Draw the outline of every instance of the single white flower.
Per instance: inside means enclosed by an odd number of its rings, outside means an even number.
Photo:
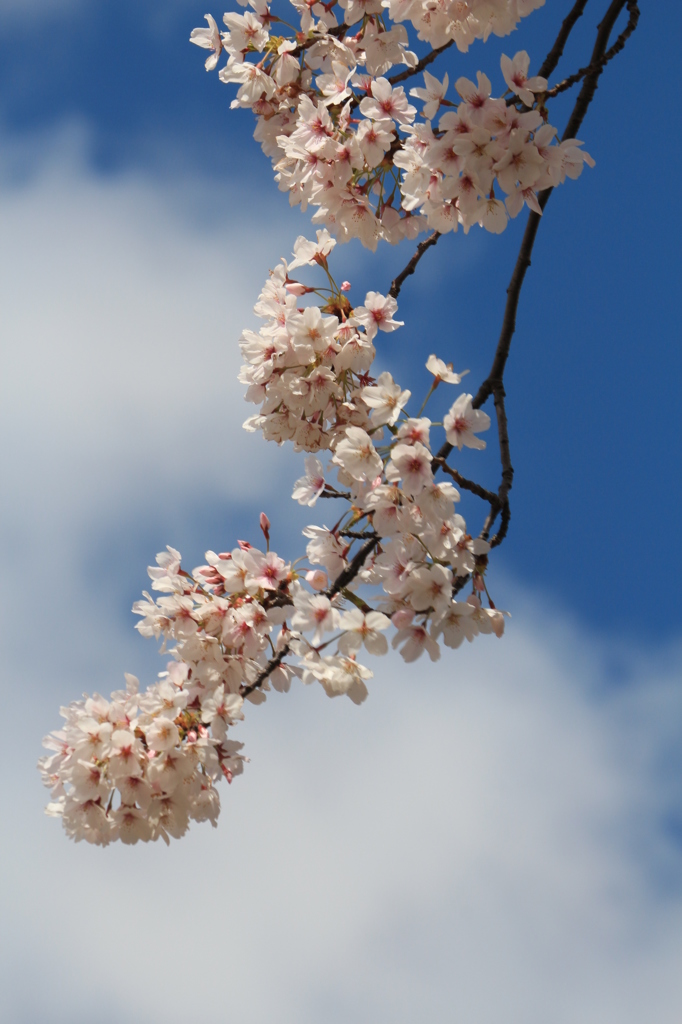
[[[459,384],[464,376],[469,373],[469,370],[465,370],[458,374],[453,371],[452,363],[446,363],[433,354],[429,356],[426,365],[427,370],[435,377],[434,385],[442,381],[453,384]]]
[[[410,90],[410,95],[422,100],[424,102],[423,115],[426,120],[432,120],[436,115],[441,103],[445,96],[449,83],[448,74],[446,73],[442,82],[426,71],[424,71],[424,77],[425,87],[421,88],[417,87]]]
[[[160,751],[165,751],[173,748],[179,743],[179,732],[177,727],[171,719],[166,717],[161,716],[153,720],[152,724],[146,729],[145,736],[148,747],[153,750]]]
[[[371,611],[365,614],[358,608],[353,608],[341,615],[340,628],[346,631],[338,642],[338,648],[347,655],[354,654],[364,645],[371,655],[385,655],[388,650],[388,641],[381,631],[387,629],[390,625],[390,619],[385,615],[379,612]]]
[[[339,611],[333,607],[330,599],[322,595],[314,595],[302,590],[294,597],[295,612],[292,618],[292,628],[301,631],[314,630],[312,642],[315,647],[321,643],[323,634],[334,630],[338,628],[340,616]]]
[[[475,434],[489,429],[491,421],[489,416],[480,410],[473,410],[472,405],[472,395],[464,394],[459,396],[444,419],[444,426],[448,442],[460,450],[464,447],[482,449],[486,448],[486,442],[476,437]]]
[[[208,14],[204,17],[208,24],[209,28],[195,28],[191,33],[189,41],[202,48],[209,49],[213,51],[206,60],[205,65],[207,71],[213,70],[216,66],[223,48],[220,32],[216,23],[212,15]]]
[[[528,73],[530,58],[526,51],[518,51],[512,60],[504,54],[500,60],[502,72],[506,83],[510,90],[518,96],[526,106],[532,107],[535,101],[534,93],[543,92],[547,89],[547,79],[539,76],[528,78]]]
[[[313,456],[309,456],[305,460],[306,475],[295,482],[292,498],[302,505],[314,506],[325,487],[324,469],[320,460]]]
[[[394,315],[398,308],[396,300],[390,296],[384,296],[376,292],[370,292],[366,294],[364,306],[355,308],[353,315],[356,321],[364,326],[368,337],[373,338],[379,329],[388,332],[393,331],[405,323],[394,320]]]
[[[377,453],[370,437],[362,428],[352,426],[347,428],[341,441],[337,444],[334,456],[332,461],[343,468],[354,480],[362,481],[374,479],[381,474],[383,467],[381,459]]]
[[[364,403],[372,409],[371,417],[373,426],[387,425],[393,425],[411,396],[411,391],[401,389],[400,385],[396,384],[389,372],[383,372],[377,380],[376,385],[365,386],[362,390],[362,396]]]
[[[431,462],[432,458],[431,452],[422,444],[418,442],[413,445],[399,444],[394,447],[391,454],[392,462],[400,476],[403,490],[413,498],[432,482]]]

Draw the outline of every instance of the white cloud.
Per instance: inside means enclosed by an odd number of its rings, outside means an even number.
[[[0,620],[3,655],[2,834],[0,1016],[10,1024],[49,1022],[238,1019],[247,1024],[450,1022],[544,1024],[676,1024],[679,1018],[682,939],[682,862],[670,828],[682,805],[679,782],[680,651],[652,657],[593,639],[583,629],[550,619],[510,586],[515,617],[503,642],[489,638],[410,672],[397,658],[378,663],[369,701],[361,708],[302,687],[251,710],[242,730],[252,764],[223,796],[224,811],[217,833],[202,825],[173,847],[97,850],[71,846],[42,811],[45,797],[34,768],[41,732],[58,725],[57,708],[81,687],[96,688],[79,659],[83,649],[103,648],[99,668],[117,685],[129,643],[118,622],[98,619],[97,596],[79,570],[84,531],[102,543],[135,494],[142,506],[191,492],[210,504],[239,475],[239,490],[278,498],[268,479],[282,456],[258,440],[248,449],[238,428],[246,408],[234,379],[238,359],[224,339],[238,334],[269,263],[287,248],[294,232],[280,225],[249,234],[232,213],[229,236],[206,194],[204,221],[193,220],[187,203],[201,183],[161,187],[139,178],[97,180],[64,158],[0,198],[3,235],[0,298],[2,321],[3,541],[5,604]],[[628,661],[629,678],[611,686],[607,663],[616,655]]]
[[[268,269],[291,244],[291,232],[281,225],[264,235],[257,215],[249,225],[239,210],[221,210],[205,182],[202,213],[191,212],[203,183],[186,182],[164,185],[134,177],[105,181],[92,178],[58,146],[58,156],[22,186],[4,189],[0,201],[4,237],[0,259],[0,299],[3,341],[0,422],[6,442],[2,455],[5,481],[4,514],[25,524],[27,517],[93,516],[95,509],[113,514],[126,506],[134,480],[147,493],[201,490],[205,495],[239,491],[244,498],[266,489],[265,474],[284,459],[241,429],[241,422],[252,412],[236,379],[240,361],[237,340],[242,328],[253,320],[251,309]]]
[[[603,649],[575,629],[546,622],[528,603],[511,635],[450,654],[434,670],[411,672],[395,659],[380,663],[369,701],[360,709],[303,687],[251,711],[242,729],[253,763],[223,796],[224,810],[217,832],[202,825],[172,847],[96,850],[68,845],[56,822],[40,818],[37,793],[22,773],[31,771],[27,731],[9,741],[14,783],[5,794],[4,904],[5,1020],[76,1020],[101,1004],[113,1019],[183,1021],[193,1013],[259,1022],[461,1020],[476,1024],[499,1020],[538,1024],[677,1023],[682,985],[678,968],[682,945],[681,862],[665,828],[666,817],[680,805],[653,754],[669,756],[680,737],[679,651],[666,666],[638,663],[620,692],[603,684]],[[33,993],[33,1017],[19,1017],[22,981],[28,974],[43,979],[44,996]]]

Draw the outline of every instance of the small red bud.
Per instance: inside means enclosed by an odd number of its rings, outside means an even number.
[[[260,527],[262,531],[267,542],[269,542],[270,536],[270,521],[265,513],[260,513]]]

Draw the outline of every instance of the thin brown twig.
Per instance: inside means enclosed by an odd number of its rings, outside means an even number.
[[[298,44],[294,50],[290,51],[292,56],[297,56],[308,49],[312,47],[315,43],[319,42],[319,37],[315,35]],[[340,24],[327,30],[327,34],[339,38],[344,35],[349,26],[344,23]]]
[[[505,390],[501,381],[494,387],[494,399],[498,429],[498,435],[500,458],[502,469],[500,485],[498,491],[498,497],[500,512],[500,525],[498,531],[491,541],[491,548],[499,545],[505,537],[507,533],[511,516],[509,493],[513,483],[514,471],[511,461],[508,427],[505,404]],[[491,529],[496,516],[492,516],[490,527]]]
[[[281,664],[284,659],[290,652],[290,645],[286,644],[267,664],[259,674],[253,683],[247,685],[242,684],[239,693],[244,699],[261,687],[268,678]]]
[[[427,249],[436,244],[440,236],[439,231],[434,231],[428,238],[419,243],[414,254],[406,266],[396,277],[393,281],[389,290],[388,294],[396,299],[406,278],[414,273],[419,262]]]
[[[469,491],[494,506],[499,505],[499,499],[497,494],[470,480],[464,477],[455,469],[447,464],[444,459],[436,457],[432,460],[461,487]]]
[[[556,68],[562,56],[566,43],[575,24],[582,15],[587,4],[588,0],[576,0],[574,6],[564,20],[556,40],[538,72],[539,76],[547,79]]]
[[[550,89],[544,94],[546,99],[554,97],[567,90],[600,67],[602,71],[606,65],[621,51],[630,35],[634,32],[640,16],[640,12],[636,0],[632,0],[627,6],[630,15],[627,25],[614,44],[597,62],[580,69]]]
[[[436,60],[439,56],[453,45],[455,39],[452,39],[440,48],[432,50],[413,67],[390,77],[388,80],[392,85],[406,80],[419,73]]]

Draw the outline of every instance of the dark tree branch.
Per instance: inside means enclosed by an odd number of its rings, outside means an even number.
[[[491,542],[491,547],[497,547],[506,536],[511,515],[509,499],[509,493],[513,484],[514,471],[511,461],[507,419],[505,404],[505,391],[501,381],[494,387],[494,401],[496,412],[501,466],[502,466],[501,480],[498,492],[499,507],[501,511],[500,526],[497,533]],[[495,518],[493,515],[489,528],[491,528]]]
[[[623,49],[625,43],[636,27],[640,16],[637,0],[612,0],[604,18],[598,27],[598,33],[587,74],[562,139],[575,138],[589,107],[598,86],[598,81],[608,61]],[[610,35],[617,20],[624,7],[628,10],[630,17],[626,28],[612,48],[613,53],[609,56],[606,51]]]
[[[574,6],[564,20],[559,33],[552,48],[547,55],[538,73],[539,76],[547,79],[556,68],[563,54],[564,48],[572,30],[578,20],[582,15],[587,4],[588,0],[576,0]]]
[[[319,41],[317,36],[313,36],[298,44],[294,50],[290,51],[292,56],[298,56]],[[339,38],[345,34],[349,26],[343,23],[327,30],[327,34]]]
[[[501,517],[499,530],[491,542],[491,546],[498,546],[506,536],[510,519],[509,493],[513,482],[513,468],[511,464],[503,379],[512,339],[516,328],[516,317],[522,285],[531,262],[531,256],[541,216],[531,210],[529,215],[517,259],[508,289],[502,327],[490,372],[479,388],[472,401],[473,408],[478,410],[493,394],[497,418],[502,474],[498,495]],[[562,141],[575,137],[598,87],[598,80],[609,60],[624,48],[625,43],[636,27],[640,15],[637,0],[613,0],[599,25],[590,63],[580,92],[562,137]],[[560,46],[554,45],[542,67],[546,67],[551,56],[556,53],[558,61],[571,28],[582,12],[576,13],[577,4],[568,17],[576,15],[566,31],[566,19],[559,35]],[[607,50],[608,42],[618,17],[626,7],[629,13],[628,24],[611,49]],[[442,465],[454,448],[446,441],[437,453],[435,460]],[[497,513],[492,507],[482,533],[487,537]],[[553,189],[544,190],[539,200],[541,209],[545,208]]]
[[[453,45],[455,39],[452,39],[442,47],[432,50],[413,67],[390,77],[388,80],[392,85],[402,82],[419,73],[436,60],[439,56]]]
[[[389,290],[388,294],[396,299],[406,278],[414,273],[419,262],[427,249],[436,244],[440,236],[439,231],[435,231],[428,238],[419,243],[413,256],[407,265],[397,276],[393,281]]]
[[[489,374],[480,386],[472,402],[473,408],[478,409],[493,395],[496,413],[502,473],[500,485],[496,494],[461,476],[445,462],[454,448],[446,440],[432,460],[462,486],[490,503],[490,511],[481,535],[487,537],[499,513],[500,527],[490,543],[492,548],[498,546],[506,536],[511,516],[509,498],[514,473],[511,460],[503,378],[516,325],[516,315],[522,286],[531,261],[531,256],[541,217],[532,210],[529,215],[517,259],[507,292],[507,298],[500,335]],[[590,64],[585,71],[583,85],[561,140],[573,139],[578,131],[596,91],[599,78],[609,60],[621,50],[636,27],[640,15],[637,0],[613,0],[599,26]],[[348,565],[323,594],[331,600],[355,579],[381,540],[377,535],[370,535]],[[557,64],[571,29],[582,13],[587,1],[578,0],[565,20],[555,43],[542,66],[540,73],[545,77]],[[405,279],[414,272],[424,252],[438,241],[439,233],[435,232],[420,244],[406,267],[392,283],[389,294],[396,298]],[[253,683],[240,688],[241,695],[246,697],[260,687],[279,666],[290,651],[288,643],[268,663]],[[611,49],[607,50],[609,38],[619,15],[626,7],[629,13],[628,24]],[[414,69],[394,77],[391,82],[404,80],[431,62],[445,47],[431,53]],[[453,595],[459,592],[472,577],[468,574],[453,581]],[[549,188],[541,194],[540,204],[543,211],[553,190]],[[367,536],[358,532],[358,539]]]
[[[343,572],[339,575],[330,588],[329,587],[324,593],[330,600],[353,581],[363,567],[366,560],[378,544],[380,539],[378,535],[374,535],[363,545]]]
[[[436,457],[432,460],[461,487],[471,492],[477,496],[488,502],[493,506],[499,505],[499,499],[497,494],[462,476],[457,470],[449,466],[442,458]]]
[[[267,664],[253,683],[246,685],[243,684],[240,688],[240,695],[245,698],[261,687],[268,678],[281,664],[284,659],[290,652],[290,647],[287,643]]]
[[[597,62],[580,69],[546,92],[545,98],[552,98],[567,90],[580,81],[585,77],[599,68],[603,69],[623,48],[630,35],[635,31],[640,15],[637,2],[631,2],[627,4],[630,16],[627,25],[614,44]]]

